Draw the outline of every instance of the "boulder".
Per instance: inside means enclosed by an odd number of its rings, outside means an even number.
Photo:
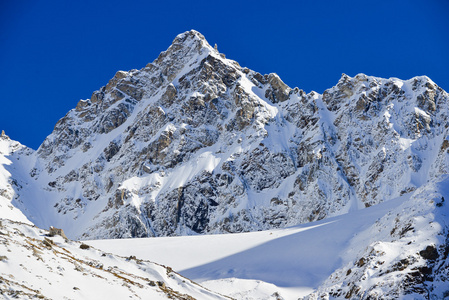
[[[52,237],[58,235],[64,238],[64,239],[68,239],[63,230],[63,229],[56,228],[52,226],[50,226],[49,231],[49,232],[48,236]]]

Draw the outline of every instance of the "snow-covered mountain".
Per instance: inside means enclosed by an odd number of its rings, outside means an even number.
[[[336,85],[320,94],[289,87],[275,74],[262,75],[226,58],[199,33],[193,30],[177,36],[170,47],[141,70],[120,71],[89,99],[83,100],[55,125],[54,130],[36,151],[11,140],[3,133],[0,138],[0,217],[47,228],[53,226],[64,229],[70,239],[94,239],[236,233],[269,230],[319,221],[316,234],[336,242],[320,228],[332,228],[332,236],[345,231],[338,245],[322,255],[337,255],[310,284],[300,281],[308,275],[291,265],[291,273],[298,272],[298,284],[292,286],[306,289],[308,299],[329,298],[394,298],[404,294],[424,297],[449,295],[446,288],[449,248],[446,204],[449,163],[449,95],[427,77],[422,76],[403,81],[396,78],[384,79],[359,74],[352,78],[344,74]],[[274,284],[281,284],[259,276],[261,272],[238,271],[237,265],[228,274],[222,269],[233,260],[217,265],[205,265],[213,269],[198,268],[185,273],[195,279],[221,280],[232,274],[241,279],[258,279]],[[294,244],[285,259],[291,259],[299,244]],[[340,219],[350,225],[353,217],[357,226],[338,226]],[[370,212],[376,215],[376,220],[369,218]]]
[[[253,231],[280,227],[318,220],[376,204],[410,192],[448,171],[448,95],[427,77],[417,77],[406,81],[371,77],[360,74],[353,78],[343,75],[338,84],[321,95],[314,92],[307,94],[297,88],[292,89],[284,84],[276,74],[262,75],[226,58],[210,45],[199,32],[189,31],[177,36],[172,45],[154,61],[141,70],[119,71],[107,85],[94,93],[90,100],[83,100],[56,124],[54,131],[43,143],[20,175],[12,176],[22,186],[14,189],[26,216],[38,226],[45,227],[51,225],[63,227],[71,238],[117,238]],[[14,153],[11,161],[21,156]]]

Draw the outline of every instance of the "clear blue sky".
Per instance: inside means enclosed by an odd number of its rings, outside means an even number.
[[[191,1],[114,1],[52,1],[1,0],[0,5],[0,126],[10,137],[36,150],[58,121],[81,99],[89,99],[93,91],[106,84],[117,70],[140,69],[153,60],[170,45],[176,35],[187,30],[195,29],[201,32],[211,44],[217,43],[219,51],[245,66],[262,73],[276,72],[291,87],[297,86],[307,92],[314,90],[320,93],[336,84],[342,73],[353,76],[359,73],[382,77],[395,77],[406,79],[419,75],[427,75],[445,90],[449,91],[449,0],[316,1]]]

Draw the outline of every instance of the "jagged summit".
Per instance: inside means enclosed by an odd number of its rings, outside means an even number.
[[[203,51],[201,50],[203,47],[207,51],[211,51],[214,55],[220,54],[222,58],[225,58],[225,55],[218,52],[217,43],[212,48],[206,39],[201,33],[197,31],[192,29],[192,30],[184,32],[176,36],[176,37],[173,41],[171,46],[169,47],[167,51],[176,51],[181,47],[190,49],[194,51]]]
[[[211,47],[203,35],[199,32],[195,30],[191,29],[193,30],[187,31],[176,36],[171,45],[182,44],[186,46],[187,46],[193,42],[201,42],[203,46],[207,47]]]

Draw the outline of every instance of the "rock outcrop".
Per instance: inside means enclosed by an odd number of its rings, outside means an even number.
[[[52,226],[50,226],[48,235],[51,237],[58,235],[59,236],[63,237],[64,239],[68,239],[66,235],[65,234],[63,229],[56,228]]]

